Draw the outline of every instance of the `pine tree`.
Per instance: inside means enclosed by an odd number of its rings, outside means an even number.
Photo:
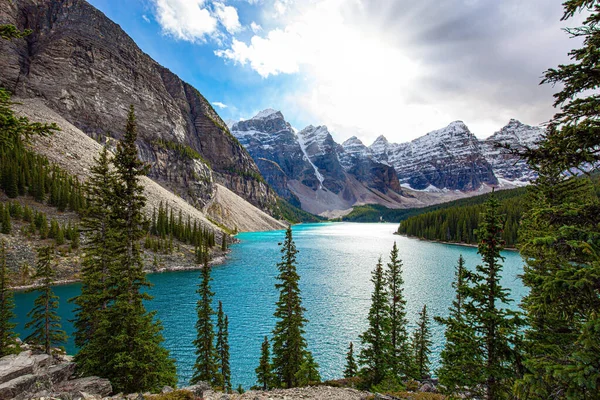
[[[104,344],[93,340],[99,323],[104,316],[102,314],[108,307],[113,298],[110,292],[111,287],[110,280],[115,265],[117,242],[117,236],[112,218],[116,177],[111,170],[107,147],[104,147],[90,170],[90,177],[85,185],[88,206],[82,216],[82,227],[87,237],[81,273],[82,286],[80,295],[69,301],[75,302],[74,339],[75,343],[80,349],[75,358],[79,371],[85,375],[92,375],[98,371],[105,362]]]
[[[418,380],[427,379],[430,375],[431,364],[429,358],[432,342],[431,340],[430,321],[427,311],[426,305],[424,305],[422,311],[419,312],[419,317],[415,331],[413,333],[412,347],[414,360],[415,372],[414,378]]]
[[[389,357],[391,353],[390,326],[389,316],[390,314],[388,296],[381,257],[372,273],[371,281],[374,285],[368,317],[369,325],[367,329],[360,337],[363,347],[360,352],[359,357],[359,363],[362,367],[360,373],[371,385],[375,385],[379,383],[388,376],[390,372]]]
[[[269,341],[266,335],[263,342],[261,346],[261,355],[258,367],[255,370],[258,384],[262,387],[263,390],[266,390],[270,388],[273,380],[273,375],[271,369],[270,350],[270,346]]]
[[[596,399],[600,385],[600,299],[598,292],[600,277],[600,261],[598,240],[600,221],[600,203],[589,179],[573,177],[563,171],[596,170],[600,159],[598,152],[600,141],[598,115],[600,100],[597,91],[600,86],[600,78],[597,72],[597,60],[600,55],[598,21],[600,17],[600,2],[591,0],[568,0],[563,3],[564,13],[562,20],[568,20],[581,13],[584,17],[583,25],[565,30],[582,46],[569,52],[572,62],[548,70],[543,81],[562,88],[555,96],[555,107],[560,108],[549,125],[545,136],[538,146],[523,152],[531,168],[539,174],[531,191],[530,206],[524,218],[519,234],[522,238],[520,249],[526,261],[522,280],[530,290],[523,302],[527,317],[525,375],[518,383],[518,394],[524,397],[535,398]]]
[[[1,224],[1,228],[0,233],[6,234],[10,234],[12,230],[11,218],[9,212],[8,207],[2,207],[0,210],[1,214],[1,218],[0,220]]]
[[[196,324],[197,336],[193,343],[196,349],[197,356],[191,381],[193,384],[202,381],[208,382],[212,384],[218,384],[218,374],[217,353],[214,344],[214,335],[212,318],[215,313],[212,307],[212,299],[214,295],[210,287],[210,268],[205,262],[201,275],[202,280],[198,286],[197,292],[200,297],[197,303],[197,320]]]
[[[0,358],[18,351],[18,347],[16,341],[16,335],[14,331],[16,324],[11,321],[15,316],[14,311],[14,304],[13,293],[9,286],[8,268],[6,262],[6,242],[2,239],[0,246]]]
[[[298,386],[297,374],[307,354],[304,333],[304,324],[308,322],[304,315],[305,310],[302,306],[302,300],[299,287],[299,276],[296,270],[296,258],[297,250],[292,237],[291,225],[286,232],[285,239],[281,248],[282,258],[278,265],[279,274],[277,278],[279,282],[275,286],[280,292],[279,299],[276,304],[276,310],[274,315],[277,320],[273,332],[273,369],[278,386],[290,388]]]
[[[54,293],[52,289],[54,282],[54,271],[52,266],[54,249],[51,247],[43,247],[38,250],[37,271],[33,278],[40,281],[40,286],[30,291],[37,291],[41,292],[34,302],[34,308],[26,315],[31,319],[25,326],[26,329],[33,329],[32,333],[24,340],[30,344],[40,346],[46,354],[51,355],[53,347],[59,346],[66,342],[67,336],[65,332],[61,329],[60,321],[60,317],[57,312],[59,304],[58,297]]]
[[[144,220],[142,210],[145,204],[145,199],[139,177],[146,174],[147,168],[138,158],[136,145],[137,131],[133,108],[131,106],[123,138],[118,144],[113,162],[116,176],[114,187],[114,200],[110,205],[112,209],[111,216],[114,222],[114,238],[110,243],[115,245],[111,250],[116,255],[108,282],[111,299],[110,306],[103,311],[94,335],[94,348],[104,347],[105,363],[98,366],[97,375],[110,379],[114,390],[128,393],[136,391],[156,391],[167,385],[172,386],[176,385],[176,373],[174,361],[169,356],[169,352],[160,345],[163,341],[161,323],[155,320],[155,312],[147,312],[143,302],[152,298],[142,290],[150,286],[143,271],[143,265],[139,243],[145,233]]]
[[[510,301],[509,290],[501,286],[500,282],[502,267],[501,263],[504,259],[500,253],[503,247],[502,235],[503,225],[502,217],[497,213],[499,205],[494,195],[488,200],[477,231],[479,239],[478,253],[482,256],[482,264],[478,265],[475,271],[467,271],[466,276],[469,285],[465,287],[465,293],[468,299],[465,303],[465,309],[468,322],[473,324],[483,355],[484,363],[481,368],[484,379],[481,383],[484,397],[488,400],[494,400],[502,397],[510,392],[519,368],[514,363],[517,358],[511,344],[518,340],[519,330],[522,322],[518,314],[505,308]]]
[[[358,368],[354,358],[354,353],[353,344],[354,343],[350,342],[348,350],[346,357],[346,364],[344,372],[344,378],[351,378],[356,376],[358,372]]]
[[[480,368],[483,363],[483,356],[475,335],[475,331],[471,325],[466,319],[464,306],[465,298],[465,276],[466,272],[464,258],[460,255],[456,269],[455,280],[452,285],[456,294],[449,311],[449,316],[445,318],[436,317],[435,321],[445,326],[445,331],[444,335],[446,340],[445,346],[440,355],[440,367],[437,372],[441,386],[448,395],[460,395],[465,389],[474,388],[482,381]]]
[[[318,370],[319,366],[314,359],[310,352],[306,352],[304,359],[301,365],[296,374],[296,381],[298,386],[306,386],[310,384],[315,384],[321,382],[321,378],[320,374]]]
[[[220,300],[217,315],[217,342],[216,346],[217,362],[219,369],[218,381],[218,386],[222,387],[224,391],[228,393],[232,391],[231,377],[231,373],[229,359],[228,327],[228,317],[224,314],[221,301]]]
[[[385,272],[385,281],[387,286],[387,290],[390,316],[389,315],[391,354],[391,359],[389,360],[394,376],[399,377],[406,376],[409,368],[410,362],[409,341],[407,329],[408,322],[406,318],[406,301],[403,294],[403,289],[404,281],[402,275],[402,262],[399,258],[396,242],[395,241],[390,254],[390,261]]]

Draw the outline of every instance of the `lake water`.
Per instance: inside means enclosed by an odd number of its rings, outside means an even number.
[[[351,340],[359,347],[359,335],[365,330],[372,286],[370,274],[380,255],[386,263],[392,246],[396,240],[403,265],[408,315],[412,330],[419,310],[426,303],[431,316],[445,315],[454,295],[451,285],[457,260],[460,254],[464,256],[467,266],[472,268],[481,261],[474,248],[426,242],[393,235],[398,224],[329,223],[296,225],[293,229],[294,240],[299,251],[297,259],[303,302],[309,322],[305,328],[308,345],[320,367],[322,379],[341,378],[344,367],[346,350]],[[227,263],[213,268],[212,272],[215,301],[221,300],[230,321],[230,348],[233,386],[240,384],[247,388],[255,384],[254,370],[258,364],[261,343],[265,335],[269,336],[274,325],[273,312],[278,293],[274,287],[277,270],[276,264],[280,259],[278,243],[283,241],[284,231],[239,234],[240,243],[233,245]],[[180,386],[189,382],[195,357],[192,341],[195,337],[196,306],[199,270],[149,275],[149,279],[154,285],[150,291],[154,298],[147,307],[156,311],[164,327],[165,346],[177,361]],[[512,290],[512,297],[518,300],[510,306],[516,307],[525,290],[518,276],[522,271],[522,259],[517,252],[506,252],[502,284]],[[79,284],[55,287],[55,292],[60,298],[60,312],[66,332],[71,333],[72,305],[65,301],[78,294]],[[22,337],[26,336],[24,329],[27,312],[31,309],[36,293],[16,293],[17,329]],[[436,368],[443,343],[443,328],[432,323],[434,345],[432,358]],[[72,354],[76,350],[70,341],[66,349]]]

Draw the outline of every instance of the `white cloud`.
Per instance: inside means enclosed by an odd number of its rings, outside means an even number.
[[[382,133],[393,141],[404,141],[442,127],[457,119],[463,119],[478,136],[487,136],[513,117],[536,125],[551,115],[551,88],[538,86],[539,77],[544,69],[563,61],[568,50],[559,28],[560,4],[549,8],[540,7],[544,0],[534,0],[536,13],[532,20],[527,19],[528,13],[506,13],[512,6],[521,7],[521,0],[509,0],[505,2],[451,1],[438,7],[434,0],[419,2],[399,2],[395,0],[381,0],[375,3],[362,0],[314,0],[308,1],[274,0],[270,10],[264,10],[266,19],[274,13],[282,14],[280,26],[263,32],[253,30],[254,34],[249,40],[233,39],[230,45],[214,53],[220,57],[251,68],[264,78],[282,74],[297,74],[300,84],[283,94],[279,104],[266,105],[284,109],[286,116],[315,124],[328,124],[337,140],[343,140],[357,132],[368,144]]]
[[[229,107],[225,104],[221,102],[215,101],[217,102],[212,102],[213,105],[221,109],[224,109]]]
[[[256,22],[252,21],[250,25],[251,30],[255,33],[257,33],[261,31],[262,29],[262,27],[258,24]]]
[[[149,23],[151,22],[149,18],[144,14],[143,13],[142,18],[145,22]]]
[[[218,18],[220,22],[231,35],[239,31],[241,28],[237,11],[234,7],[225,5],[219,2],[213,3],[216,17]]]
[[[176,38],[192,42],[205,40],[207,35],[211,35],[216,32],[217,26],[217,19],[210,12],[205,3],[205,0],[154,0],[156,7],[156,17],[164,32]]]

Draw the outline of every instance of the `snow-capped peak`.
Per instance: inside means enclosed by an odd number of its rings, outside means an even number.
[[[255,115],[252,119],[269,119],[281,117],[282,119],[283,117],[280,111],[269,108],[259,112],[259,113]]]

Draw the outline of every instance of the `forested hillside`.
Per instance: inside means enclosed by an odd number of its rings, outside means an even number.
[[[486,194],[480,196],[456,201],[439,206],[435,209],[427,208],[417,215],[413,215],[402,221],[398,229],[399,234],[416,237],[428,240],[473,244],[477,243],[477,235],[475,230],[479,224],[485,201],[492,195]],[[504,230],[502,235],[507,247],[514,247],[517,242],[517,233],[520,219],[524,209],[526,196],[526,189],[515,189],[506,191],[501,191],[493,194],[500,202],[499,214],[503,215],[505,223]]]

